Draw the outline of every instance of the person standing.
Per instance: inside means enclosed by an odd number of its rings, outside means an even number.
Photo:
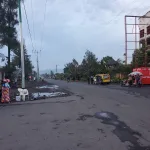
[[[97,82],[100,84],[102,84],[102,77],[100,75],[98,78],[99,81]]]
[[[141,84],[141,78],[139,74],[137,75],[136,76],[136,86],[139,86],[140,88]]]
[[[15,88],[17,88],[17,78],[15,78]]]
[[[3,80],[2,89],[2,93],[1,102],[4,103],[9,103],[10,101],[10,97],[9,93],[10,85],[9,84],[10,80],[9,79],[5,79]]]
[[[143,86],[142,85],[142,76],[139,76],[139,87]]]
[[[97,78],[95,76],[93,79],[94,81],[95,86],[97,83]]]
[[[93,80],[94,82],[93,77],[93,76],[91,76],[91,84],[93,84]]]
[[[90,77],[88,75],[87,81],[88,79],[88,84],[90,84]]]
[[[128,82],[129,86],[132,86],[133,82],[132,81],[132,76],[130,75],[128,79]]]
[[[31,76],[29,76],[29,81],[31,81]]]

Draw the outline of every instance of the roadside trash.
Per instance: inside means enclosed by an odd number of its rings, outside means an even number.
[[[18,88],[18,90],[20,94],[21,100],[25,101],[27,97],[27,100],[29,100],[29,93],[27,89],[24,89]]]
[[[46,85],[37,87],[35,88],[39,89],[58,89],[60,87],[56,85]]]
[[[16,92],[15,96],[15,100],[16,102],[20,102],[21,101],[21,97],[19,92]]]
[[[20,96],[16,96],[16,101],[19,102],[21,101],[21,97]]]
[[[67,93],[59,92],[54,92],[50,93],[42,92],[44,93],[40,92],[38,93],[32,93],[32,99],[35,100],[43,98],[45,99],[46,98],[56,97],[61,96],[65,96],[66,94]]]

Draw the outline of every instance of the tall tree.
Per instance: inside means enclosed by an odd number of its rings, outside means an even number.
[[[25,45],[24,46],[24,50],[25,64],[25,75],[26,77],[30,74],[32,73],[33,69],[32,63],[30,59],[30,54],[29,56]],[[21,51],[19,46],[16,50],[15,48],[14,54],[14,58],[13,56],[12,63],[10,63],[14,66],[19,67],[17,68],[21,68]]]
[[[65,73],[72,75],[74,77],[76,77],[77,73],[77,69],[79,64],[78,63],[74,58],[72,61],[72,62],[69,63],[65,65],[64,72]]]
[[[92,52],[88,50],[85,52],[84,58],[81,65],[84,72],[84,75],[87,76],[93,75],[97,73],[98,72],[100,68],[99,69],[99,64],[98,59],[97,59],[95,54]]]
[[[16,26],[18,23],[18,15],[17,11],[18,5],[18,1],[16,0],[0,0],[0,45],[1,47],[6,46],[8,47],[8,68],[10,68],[10,56],[11,50],[13,50],[18,45],[17,42],[17,35]]]
[[[135,50],[132,56],[132,65],[133,67],[137,67],[150,66],[150,51],[148,50],[148,46],[145,45],[145,43],[143,43],[141,48]]]
[[[146,62],[145,57],[146,53],[145,52],[145,48],[140,48],[142,49],[136,49],[133,54],[132,65],[135,67],[141,67],[145,65],[145,60]]]

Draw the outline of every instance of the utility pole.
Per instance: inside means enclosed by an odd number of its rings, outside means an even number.
[[[38,50],[37,52],[37,81],[39,81],[39,63],[38,54]]]
[[[22,20],[21,7],[21,0],[18,0],[19,12],[19,20],[20,28],[21,42],[20,47],[21,45],[21,63],[22,77],[22,89],[26,88],[25,87],[25,73],[24,60],[24,52],[23,41],[23,37],[22,24]]]
[[[56,65],[56,74],[57,72],[57,66],[59,65]]]

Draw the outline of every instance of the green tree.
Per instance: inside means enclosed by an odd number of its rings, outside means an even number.
[[[72,62],[67,63],[64,69],[64,76],[70,75],[74,76],[75,75],[83,79],[84,80],[86,80],[88,76],[99,74],[101,73],[102,74],[108,73],[112,76],[110,77],[115,77],[117,73],[121,73],[125,75],[130,74],[128,73],[132,72],[132,65],[124,65],[124,62],[120,59],[114,60],[113,57],[109,56],[104,57],[99,61],[94,53],[88,50],[87,50],[85,54],[81,64],[77,64],[79,63],[74,59],[73,58]],[[74,70],[78,69],[77,70],[77,71]]]
[[[64,71],[65,75],[68,74],[66,75],[71,75],[72,77],[79,78],[86,78],[91,75],[94,75],[100,71],[100,64],[94,53],[88,50],[85,53],[82,63],[79,66],[79,64],[75,59],[71,60],[73,61],[65,65]]]
[[[72,62],[69,63],[65,65],[64,72],[66,74],[70,75],[75,78],[76,78],[76,77],[78,73],[78,69],[79,65],[77,61],[74,59],[73,58]]]
[[[1,49],[3,46],[7,46],[8,48],[8,70],[10,67],[10,56],[11,50],[15,49],[18,44],[17,39],[17,35],[16,26],[18,23],[18,10],[17,12],[18,5],[18,1],[16,0],[0,0],[0,43]]]
[[[25,44],[24,46],[24,50],[25,64],[25,75],[26,77],[32,73],[33,69],[34,68],[30,59],[30,55],[28,55],[27,50]],[[12,64],[11,62],[12,66],[14,66],[18,68],[21,68],[21,51],[19,46],[16,50],[15,48],[14,55],[14,56],[12,60]]]
[[[147,46],[146,46],[144,43],[140,49],[136,49],[133,54],[132,57],[132,65],[133,67],[137,67],[150,66],[150,51],[149,51]]]
[[[144,66],[145,60],[144,61],[145,57],[145,52],[144,48],[140,48],[142,49],[136,49],[133,54],[132,57],[133,55],[132,64],[134,67],[140,67]]]
[[[98,67],[100,66],[98,60],[98,59],[94,53],[88,50],[85,52],[84,58],[82,62],[81,66],[83,73],[83,75],[87,77],[87,76],[94,75],[98,72],[100,68]]]

